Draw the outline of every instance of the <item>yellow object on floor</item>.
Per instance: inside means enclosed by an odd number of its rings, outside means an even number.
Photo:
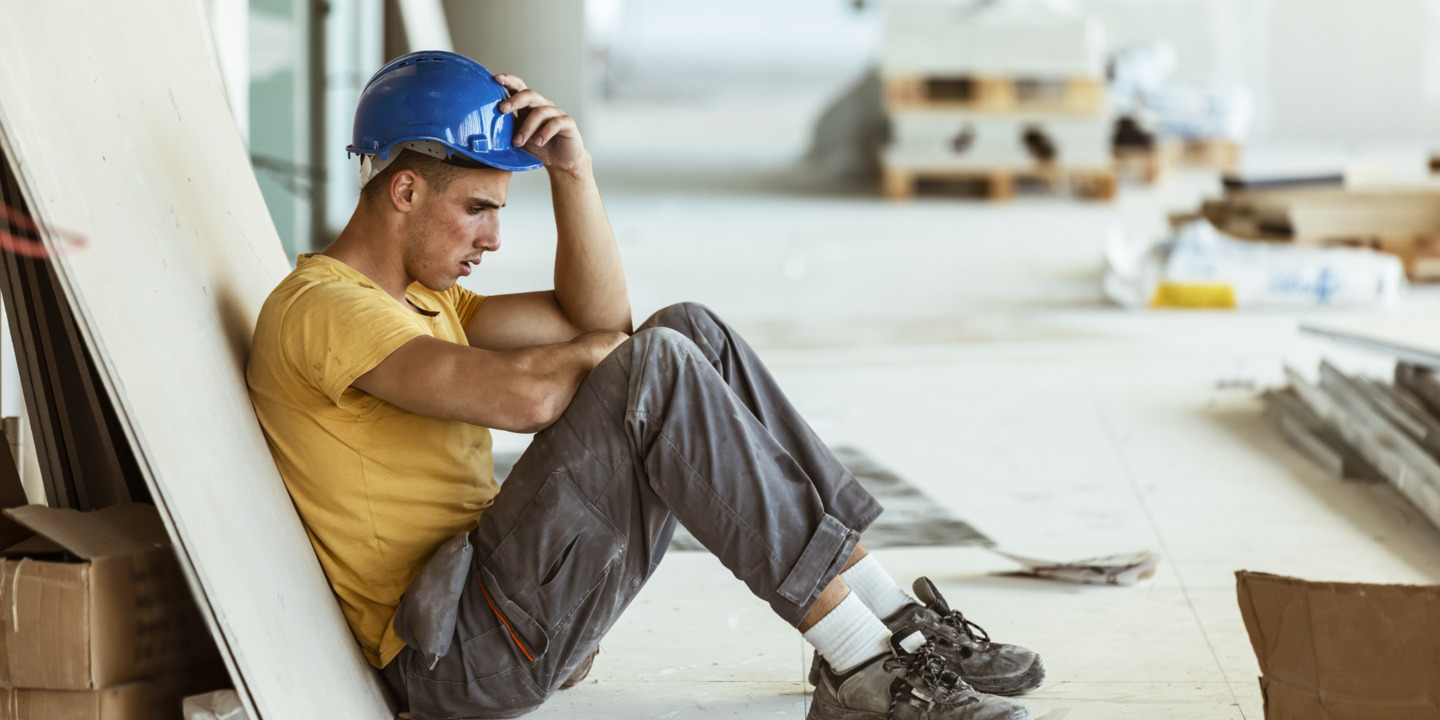
[[[1232,309],[1236,307],[1235,292],[1230,284],[1196,284],[1160,283],[1156,288],[1150,304],[1151,308],[1215,308]]]

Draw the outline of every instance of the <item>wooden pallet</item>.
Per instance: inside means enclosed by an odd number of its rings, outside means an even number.
[[[995,76],[942,76],[902,74],[885,76],[884,83],[885,108],[889,112],[908,110],[929,110],[983,112],[1038,112],[1072,114],[1094,114],[1103,110],[1105,101],[1105,85],[1102,79],[1093,77],[1039,78]]]
[[[1123,177],[1133,177],[1143,184],[1152,185],[1158,183],[1175,164],[1177,159],[1177,147],[1167,144],[1159,144],[1150,148],[1134,147],[1116,147],[1113,152],[1117,172]]]
[[[1357,247],[1367,248],[1395,255],[1401,259],[1407,277],[1410,281],[1418,283],[1431,283],[1440,282],[1440,235],[1418,235],[1407,238],[1385,238],[1339,239],[1326,243],[1326,246]]]
[[[979,196],[992,201],[1004,201],[1014,198],[1017,183],[1024,182],[1040,183],[1053,188],[1067,183],[1081,198],[1108,201],[1115,197],[1117,189],[1117,176],[1113,169],[1068,170],[1059,168],[1041,167],[1025,170],[996,169],[992,170],[972,170],[913,168],[887,165],[882,168],[882,187],[885,198],[892,200],[911,200],[926,185],[940,184],[950,190],[979,190]]]
[[[1240,145],[1231,140],[1209,139],[1188,140],[1172,139],[1163,142],[1152,148],[1117,147],[1114,152],[1117,168],[1123,176],[1133,175],[1146,184],[1155,184],[1172,168],[1177,166],[1200,167],[1212,169],[1225,173],[1233,173],[1239,170],[1242,151]]]
[[[1210,168],[1226,173],[1238,172],[1241,161],[1241,146],[1232,140],[1222,139],[1183,139],[1172,141],[1172,149],[1168,150],[1180,165]]]

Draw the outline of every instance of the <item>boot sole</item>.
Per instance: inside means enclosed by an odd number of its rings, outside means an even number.
[[[963,678],[977,691],[988,694],[1009,697],[1023,694],[1037,688],[1043,683],[1045,676],[1045,669],[1042,660],[1037,656],[1035,661],[1027,671],[1021,674],[1007,678],[985,680],[979,679]]]
[[[812,700],[809,711],[806,716],[806,720],[887,720],[887,714],[847,709],[828,704],[812,696]]]
[[[809,711],[806,716],[806,720],[890,720],[891,714],[848,709],[832,705],[812,696],[812,700]],[[1020,714],[1011,713],[1008,717],[1028,720],[1032,717],[1026,709],[1017,707]]]
[[[982,693],[1007,697],[1020,695],[1037,688],[1043,683],[1046,674],[1042,660],[1037,656],[1033,665],[1024,673],[1008,678],[986,680],[963,677],[975,690]],[[820,681],[820,673],[817,655],[812,655],[812,663],[808,679],[810,686],[818,686]]]

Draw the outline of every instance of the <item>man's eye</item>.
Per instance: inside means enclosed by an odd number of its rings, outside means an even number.
[[[469,213],[473,215],[481,212],[485,208],[477,207],[469,207]]]

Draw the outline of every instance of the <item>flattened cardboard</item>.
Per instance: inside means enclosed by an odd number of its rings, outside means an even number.
[[[1239,605],[1262,672],[1260,681],[1267,720],[1440,720],[1440,586],[1314,582],[1271,574],[1242,571],[1236,573]]]
[[[56,509],[38,505],[29,505],[7,510],[3,513],[39,535],[49,538],[82,559],[95,560],[141,554],[172,546],[154,506],[139,504],[124,504],[86,513],[68,509]]]
[[[90,513],[30,506],[5,511],[7,515],[42,535],[13,547],[0,566],[0,687],[59,690],[87,690],[105,688],[166,673],[183,673],[197,665],[215,661],[216,651],[187,589],[154,506],[124,505]],[[55,558],[57,547],[69,554],[64,559]],[[26,550],[36,555],[15,557]]]

